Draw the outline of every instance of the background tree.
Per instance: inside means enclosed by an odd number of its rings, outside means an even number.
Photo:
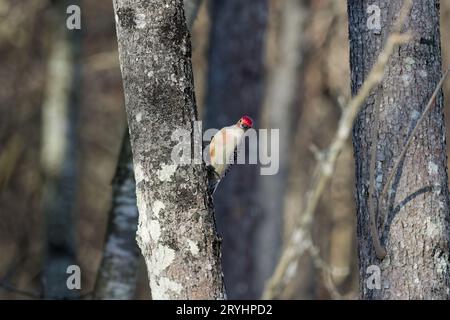
[[[140,254],[139,249],[135,240],[138,220],[138,209],[136,203],[136,186],[134,176],[131,147],[129,136],[127,129],[123,139],[117,167],[113,182],[113,204],[109,215],[108,228],[106,234],[105,246],[94,293],[94,299],[133,299],[135,293],[137,282],[137,273]]]
[[[288,164],[286,190],[283,198],[284,226],[283,240],[287,241],[294,230],[295,222],[305,204],[305,195],[314,176],[314,167],[318,161],[317,150],[326,148],[335,134],[345,101],[349,99],[350,93],[348,75],[348,66],[339,62],[348,52],[347,42],[342,40],[348,38],[346,4],[342,2],[331,2],[322,7],[312,1],[285,1],[282,5],[283,19],[277,39],[281,45],[276,47],[282,67],[273,71],[295,78],[297,84],[294,88],[282,86],[278,95],[279,102],[275,104],[274,111],[280,109],[283,101],[288,101],[282,93],[288,88],[293,89],[295,109],[291,106],[289,113],[291,121],[295,120],[291,128],[292,132],[284,135],[287,139],[287,151],[279,153],[281,157],[286,153]],[[354,173],[352,148],[349,140],[337,160],[336,168],[319,204],[311,229],[312,241],[320,251],[321,262],[307,250],[300,259],[294,278],[278,297],[284,299],[340,299],[353,296],[353,289],[358,279],[355,270],[356,264],[356,241],[354,233],[355,215],[353,190],[354,186]],[[282,49],[281,44],[287,47],[293,46],[294,38],[301,51],[297,53],[301,63],[296,70],[292,67],[287,68],[296,55],[292,49]],[[288,28],[290,21],[300,21],[303,19],[303,28]],[[288,133],[289,127],[286,119],[281,126],[275,126]],[[280,32],[294,34],[292,39]],[[330,268],[340,270],[339,272],[330,272]],[[302,34],[297,30],[304,30]]]
[[[301,93],[304,71],[304,63],[308,49],[308,42],[306,38],[306,30],[308,18],[310,14],[310,0],[286,0],[281,3],[279,9],[272,13],[272,23],[278,22],[272,35],[274,46],[267,45],[268,55],[273,55],[274,63],[268,65],[264,97],[260,119],[259,128],[279,129],[278,148],[270,145],[270,136],[260,135],[260,146],[265,154],[274,154],[278,149],[279,164],[279,171],[274,175],[263,176],[259,175],[257,181],[257,201],[262,219],[258,223],[255,231],[254,252],[264,252],[264,254],[255,254],[254,285],[260,295],[267,280],[272,273],[282,247],[285,196],[288,186],[288,178],[290,171],[290,161],[294,152],[293,146],[303,97]],[[309,273],[303,268],[302,274],[308,277]],[[294,215],[298,215],[298,210],[295,210]],[[267,37],[271,40],[270,33]]]
[[[77,123],[79,103],[80,81],[80,30],[69,30],[66,25],[66,8],[70,5],[78,2],[61,0],[52,4],[51,20],[52,40],[49,56],[47,85],[42,108],[42,142],[41,161],[44,178],[43,195],[43,210],[45,214],[46,224],[45,234],[47,245],[43,273],[44,297],[49,298],[60,299],[76,297],[75,291],[68,289],[66,284],[67,276],[67,267],[75,263],[76,255],[75,249],[74,218],[73,219],[76,197],[77,159]]]
[[[136,183],[137,203],[139,211],[138,243],[146,261],[153,299],[212,299],[225,298],[220,259],[220,242],[215,232],[214,215],[211,200],[207,195],[207,179],[204,165],[179,165],[173,162],[171,155],[176,142],[171,137],[175,130],[182,129],[192,133],[197,115],[193,85],[190,40],[184,15],[183,2],[165,0],[158,4],[144,3],[137,4],[130,0],[115,0],[114,5],[122,74],[124,82],[125,102],[130,132]]]
[[[449,294],[448,209],[448,191],[442,93],[438,95],[430,112],[425,115],[426,120],[419,128],[398,169],[390,186],[386,186],[386,181],[399,157],[408,137],[430,98],[441,76],[441,52],[439,22],[439,1],[414,1],[403,29],[410,30],[415,36],[410,43],[401,46],[389,62],[384,80],[368,99],[356,121],[353,134],[356,166],[357,205],[360,282],[360,292],[363,299],[447,299]],[[359,89],[391,30],[403,1],[379,1],[381,32],[367,28],[367,9],[371,2],[348,0],[351,78],[353,94]],[[369,188],[373,189],[375,213],[378,218],[375,225],[381,238],[381,245],[386,246],[387,256],[380,261],[376,256],[370,229]],[[381,290],[369,290],[366,285],[366,270],[371,264],[381,267]],[[385,195],[382,191],[385,186],[389,192]]]
[[[46,0],[21,1],[2,0],[0,6],[0,56],[2,63],[0,70],[0,223],[0,299],[40,298],[47,240],[42,198],[45,181],[39,159],[42,152],[43,101],[47,99],[55,24],[50,21],[54,7]],[[77,256],[76,262],[82,270],[82,297],[88,297],[95,285],[104,248],[105,235],[112,206],[112,179],[117,167],[126,118],[122,81],[119,65],[112,1],[83,1],[81,5],[83,42],[80,56],[81,98],[79,102],[79,117],[76,148],[77,163],[76,182],[77,195],[73,204],[73,225]],[[301,212],[317,161],[318,150],[324,150],[331,142],[350,95],[348,23],[347,2],[330,0],[309,1],[304,35],[298,30],[295,40],[304,42],[301,48],[306,50],[303,66],[295,71],[299,83],[295,88],[294,112],[290,119],[294,121],[293,143],[288,153],[289,169],[285,194],[272,195],[284,199],[283,222],[283,239],[288,241]],[[336,162],[336,168],[326,186],[310,227],[311,238],[316,250],[314,256],[308,249],[300,259],[292,278],[278,297],[289,299],[329,299],[358,298],[359,283],[356,241],[356,218],[354,206],[354,171],[353,149],[349,140]],[[192,34],[192,57],[197,105],[202,118],[208,111],[205,103],[208,87],[209,52],[213,50],[210,36],[214,22],[207,6],[212,1],[203,1]],[[268,20],[264,36],[266,51],[262,56],[266,84],[262,91],[263,107],[270,90],[272,74],[277,71],[276,64],[290,62],[281,46],[283,25],[288,24],[282,17],[287,1],[268,0]],[[450,32],[450,1],[440,1],[443,61],[450,61]],[[147,299],[151,297],[144,258],[140,255],[134,299]],[[234,168],[221,187],[240,176],[237,172],[247,172],[247,165]],[[255,283],[244,275],[263,276],[245,269],[242,277],[233,277],[240,283]],[[255,118],[258,129],[266,127],[263,108]],[[235,60],[239,62],[240,55],[248,55],[248,47],[233,50]],[[269,257],[250,244],[244,243],[245,248],[255,248],[256,260]],[[445,81],[444,94],[450,93],[450,81]],[[244,94],[243,85],[230,96]],[[348,274],[330,272],[331,269],[347,270]],[[251,77],[243,77],[250,85],[255,80]],[[326,277],[331,275],[333,282],[330,286]],[[244,24],[251,24],[250,20],[240,19]],[[386,230],[381,244],[386,244]],[[219,114],[227,115],[227,111],[219,110]],[[64,17],[66,7],[59,12]],[[240,250],[245,257],[249,251]]]

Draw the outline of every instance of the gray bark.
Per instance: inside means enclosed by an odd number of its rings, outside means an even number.
[[[299,88],[300,76],[305,54],[307,50],[307,45],[305,37],[305,31],[309,8],[309,0],[285,0],[282,6],[280,16],[280,28],[277,33],[278,37],[276,52],[277,57],[276,62],[269,71],[266,94],[263,105],[261,128],[279,129],[279,171],[276,175],[259,177],[258,190],[259,202],[261,206],[261,220],[255,236],[255,251],[263,254],[259,254],[255,257],[256,261],[254,275],[258,293],[262,291],[265,283],[272,273],[281,250],[281,237],[284,207],[284,203],[289,167],[289,159],[295,135],[295,121],[298,116],[298,99],[297,88]],[[269,143],[261,136],[261,147],[266,155],[271,150]]]
[[[415,1],[405,28],[412,31],[415,37],[409,44],[401,46],[389,62],[384,80],[378,89],[367,100],[355,123],[353,137],[356,171],[357,232],[359,247],[360,291],[363,299],[449,299],[448,202],[445,133],[443,114],[443,96],[439,94],[434,106],[429,113],[404,158],[394,179],[387,199],[378,199],[381,190],[415,123],[430,98],[441,75],[441,52],[439,22],[439,1]],[[349,0],[348,5],[352,93],[356,93],[374,62],[403,3],[399,0],[391,1],[384,0],[376,2],[381,9],[381,35],[367,28],[367,8],[374,1],[362,0]],[[379,200],[378,228],[382,244],[387,248],[387,255],[383,261],[378,260],[375,253],[369,227],[368,197],[370,158],[373,133],[378,136],[375,169],[375,199]],[[369,289],[366,282],[371,273],[365,271],[371,264],[381,267],[381,290]],[[374,106],[379,107],[379,127],[374,127]],[[386,213],[388,214],[385,229],[381,228]]]
[[[44,297],[50,299],[63,299],[74,298],[77,294],[67,288],[67,267],[75,263],[75,254],[73,212],[75,200],[76,173],[76,135],[77,113],[79,102],[80,76],[80,31],[76,30],[70,31],[66,28],[65,10],[69,4],[77,4],[77,1],[57,1],[52,9],[51,20],[52,39],[49,60],[46,92],[42,109],[42,140],[41,163],[44,176],[43,197],[43,210],[46,221],[46,254],[43,273]]]
[[[136,188],[133,169],[132,154],[128,130],[123,139],[117,168],[113,182],[113,203],[109,217],[107,233],[104,250],[94,294],[94,299],[133,299],[135,294],[137,277],[137,269],[140,257],[139,250],[135,239],[138,220],[138,211],[136,203]]]
[[[115,0],[114,4],[120,59],[125,95],[125,103],[130,131],[136,184],[137,205],[139,210],[139,221],[137,240],[146,261],[153,299],[220,299],[225,297],[220,259],[220,242],[216,234],[211,200],[207,195],[207,173],[204,165],[180,165],[173,163],[171,158],[172,148],[179,143],[170,139],[175,129],[185,129],[192,134],[197,116],[193,84],[190,41],[181,0],[164,0],[157,3],[149,2],[140,3],[130,0]]]
[[[210,2],[211,21],[208,84],[206,103],[206,128],[221,128],[237,122],[245,114],[257,120],[263,100],[264,82],[264,67],[263,62],[265,45],[264,41],[267,22],[267,10],[268,5],[266,0],[215,0]],[[256,256],[263,253],[255,251],[255,234],[259,226],[258,222],[263,220],[257,198],[257,177],[259,170],[256,165],[235,165],[219,186],[214,196],[214,201],[217,214],[219,231],[224,236],[223,251],[223,259],[225,278],[229,297],[234,299],[251,298],[260,298],[262,284],[255,284],[258,260]]]
[[[129,135],[129,130],[126,126],[119,157],[118,165],[113,183],[113,195],[112,199],[113,203],[109,217],[108,228],[106,232],[106,238],[102,261],[100,267],[94,295],[94,299],[131,299],[134,297],[137,283],[137,271],[139,256],[139,249],[135,240],[135,234],[137,229],[138,219],[138,211],[136,201],[136,192],[133,167],[133,160]],[[202,0],[184,0],[184,4],[188,28],[191,29],[199,9]]]

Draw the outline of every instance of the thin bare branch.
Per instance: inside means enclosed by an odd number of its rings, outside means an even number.
[[[422,114],[417,122],[408,139],[404,146],[400,155],[397,159],[393,168],[390,174],[387,179],[381,194],[380,199],[384,198],[388,192],[391,182],[397,171],[399,166],[409,147],[416,134],[418,129],[425,118],[425,116],[434,104],[434,102],[444,82],[447,77],[450,70],[450,66],[444,73],[441,78],[437,85],[435,90]]]
[[[315,169],[312,184],[306,195],[305,207],[301,216],[295,225],[297,225],[289,239],[285,249],[281,257],[272,277],[268,282],[265,290],[263,294],[263,299],[271,299],[277,297],[282,292],[284,285],[290,281],[294,274],[286,272],[288,268],[294,269],[298,262],[298,260],[305,251],[305,240],[307,240],[305,231],[311,223],[318,203],[325,187],[331,178],[336,161],[350,134],[353,123],[362,105],[371,92],[382,80],[384,76],[386,66],[395,48],[399,45],[408,42],[411,38],[410,34],[404,34],[394,33],[389,36],[384,47],[371,71],[356,96],[351,99],[342,116],[339,122],[338,129],[334,138],[322,161],[318,162]]]

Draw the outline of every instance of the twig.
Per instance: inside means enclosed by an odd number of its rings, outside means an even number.
[[[305,242],[308,246],[305,246],[305,251],[309,252],[313,262],[315,268],[321,271],[324,279],[324,284],[327,289],[331,295],[333,299],[342,299],[344,295],[341,295],[336,287],[333,282],[333,276],[342,277],[349,275],[349,267],[336,267],[331,265],[327,262],[321,257],[319,248],[315,245],[312,238],[310,233],[308,232],[306,236]]]
[[[345,143],[350,134],[353,123],[362,105],[371,92],[382,80],[384,76],[384,72],[389,59],[397,45],[405,43],[412,37],[408,34],[402,34],[394,33],[389,36],[384,47],[371,71],[356,96],[351,99],[348,106],[346,107],[340,120],[337,132],[323,160],[317,163],[314,173],[312,184],[306,195],[306,204],[301,218],[296,223],[296,227],[289,239],[286,248],[283,252],[273,275],[267,284],[263,295],[263,299],[271,299],[277,296],[283,288],[284,284],[290,280],[286,275],[287,268],[292,264],[297,264],[300,256],[305,252],[296,247],[299,243],[298,234],[302,235],[302,229],[306,228],[310,225],[320,197],[332,174],[338,156],[345,145]]]
[[[384,259],[387,253],[385,248],[382,246],[379,234],[378,235],[377,216],[379,206],[377,201],[375,204],[374,194],[375,188],[375,172],[376,158],[378,142],[378,131],[380,112],[379,107],[380,99],[380,95],[379,93],[373,107],[374,118],[374,122],[372,127],[371,138],[371,151],[369,173],[369,185],[368,204],[370,223],[370,230],[373,243],[375,249],[376,255],[380,260]]]
[[[295,238],[298,246],[302,252],[311,254],[310,255],[315,268],[321,271],[324,277],[325,281],[325,285],[334,299],[338,299],[342,298],[342,296],[334,285],[332,279],[333,276],[347,276],[349,273],[349,268],[345,267],[336,267],[331,265],[327,262],[321,257],[319,248],[315,245],[312,239],[310,232],[306,229],[304,233],[300,232],[295,235]],[[289,276],[294,275],[297,270],[297,264],[294,262],[288,266],[286,272]]]
[[[392,52],[397,45],[407,42],[411,37],[407,34],[392,34],[388,40],[385,48],[380,55],[376,64],[373,68],[357,95],[351,100],[340,120],[337,132],[322,162],[317,164],[315,170],[317,176],[311,188],[306,197],[307,203],[301,223],[310,223],[320,196],[328,180],[331,176],[337,157],[344,146],[347,139],[350,134],[352,126],[357,114],[365,100],[369,96],[372,89],[380,83],[384,75],[384,69]]]
[[[377,215],[379,207],[379,202],[374,200],[375,182],[375,172],[376,158],[378,143],[378,131],[380,112],[379,108],[380,100],[380,95],[379,93],[373,107],[374,119],[374,123],[372,127],[371,138],[371,149],[369,175],[369,187],[368,202],[370,230],[373,245],[378,259],[383,260],[387,253],[386,250],[381,243],[381,240],[378,232]],[[412,8],[412,0],[405,0],[402,6],[399,17],[393,26],[389,33],[396,32],[396,33],[400,32],[405,20]]]
[[[331,265],[324,260],[320,255],[320,251],[318,247],[313,243],[311,238],[311,244],[309,248],[309,251],[313,259],[313,262],[316,268],[321,270],[331,276],[339,276],[343,277],[348,275],[349,273],[349,268],[347,267],[338,267]]]
[[[400,155],[397,159],[393,168],[390,174],[387,179],[381,194],[380,199],[383,199],[386,194],[387,194],[390,184],[398,169],[399,165],[401,161],[405,155],[420,125],[425,118],[425,116],[430,109],[433,105],[434,101],[438,94],[450,70],[450,66],[444,73],[437,85],[435,90],[422,114],[417,122],[408,139],[404,146]]]

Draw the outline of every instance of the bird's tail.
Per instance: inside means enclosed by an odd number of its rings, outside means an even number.
[[[220,177],[212,166],[207,166],[208,176],[208,194],[212,196],[215,192],[220,181]]]

